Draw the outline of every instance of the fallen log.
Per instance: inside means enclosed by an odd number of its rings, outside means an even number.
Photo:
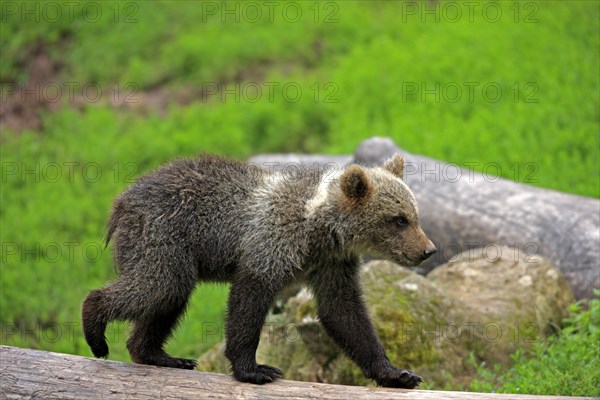
[[[287,399],[316,399],[323,400],[346,399],[368,399],[461,400],[467,398],[477,400],[504,400],[511,399],[522,400],[567,399],[566,397],[500,394],[469,393],[445,391],[412,390],[359,387],[282,380],[262,386],[237,382],[230,376],[219,374],[140,365],[94,359],[78,356],[4,346],[0,346],[0,398],[5,399],[40,398],[49,399],[229,399],[251,398],[264,400]],[[568,399],[579,399],[573,396]]]
[[[423,229],[438,247],[438,252],[419,268],[424,275],[435,267],[448,261],[463,251],[479,249],[486,252],[484,256],[493,261],[502,244],[515,248],[515,261],[523,255],[529,255],[528,259],[535,263],[534,253],[543,255],[557,265],[568,281],[577,299],[592,298],[594,288],[600,288],[600,200],[573,195],[526,185],[472,170],[460,168],[456,165],[409,153],[397,147],[391,139],[374,137],[361,143],[353,156],[336,156],[262,155],[253,157],[250,161],[265,165],[284,167],[290,163],[332,165],[342,168],[346,163],[354,162],[369,166],[380,165],[395,153],[401,153],[405,158],[405,179],[415,194],[419,205]]]

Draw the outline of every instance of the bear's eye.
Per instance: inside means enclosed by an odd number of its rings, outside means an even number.
[[[409,223],[408,219],[404,216],[397,216],[395,220],[396,224],[401,227],[405,227],[409,225]]]

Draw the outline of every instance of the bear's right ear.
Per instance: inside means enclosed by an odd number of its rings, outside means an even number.
[[[349,198],[353,200],[359,200],[367,198],[371,192],[371,184],[367,175],[364,169],[358,165],[355,164],[350,166],[344,171],[340,177],[340,183],[343,193]]]
[[[404,164],[404,158],[399,154],[395,154],[392,158],[388,159],[384,164],[383,168],[387,170],[399,178],[403,180]]]

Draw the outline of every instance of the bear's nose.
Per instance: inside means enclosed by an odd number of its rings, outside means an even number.
[[[427,259],[428,258],[432,255],[436,253],[437,251],[438,250],[434,247],[430,248],[429,248],[425,250],[424,249],[423,256],[423,260]]]

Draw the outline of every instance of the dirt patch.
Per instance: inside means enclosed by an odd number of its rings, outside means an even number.
[[[185,85],[166,79],[144,90],[131,83],[122,85],[117,83],[107,86],[101,86],[92,82],[69,82],[65,80],[65,65],[50,56],[50,47],[43,43],[37,43],[26,52],[20,67],[26,72],[27,80],[24,84],[15,81],[3,82],[2,99],[0,106],[0,128],[18,132],[25,130],[43,130],[43,113],[56,111],[62,107],[70,107],[81,110],[87,105],[107,105],[119,110],[144,114],[155,113],[165,117],[171,105],[186,105],[196,102],[207,103],[233,101],[253,101],[262,96],[272,96],[273,82],[263,82],[269,70],[278,69],[284,76],[292,74],[298,67],[306,69],[307,65],[299,65],[292,62],[281,63],[265,60],[247,66],[231,77],[223,77],[215,82],[207,82],[200,85]],[[56,46],[64,52],[68,45],[68,38],[64,38]]]
[[[9,129],[16,132],[27,130],[43,130],[43,113],[54,112],[65,106],[81,110],[87,105],[107,105],[119,110],[144,114],[155,113],[165,117],[171,105],[186,105],[198,101],[204,102],[223,101],[242,92],[243,88],[234,86],[251,77],[253,84],[261,84],[266,68],[258,73],[257,68],[251,68],[251,73],[241,72],[228,81],[212,82],[197,86],[177,86],[166,81],[146,90],[141,90],[133,84],[101,86],[94,83],[77,83],[65,81],[62,75],[64,71],[63,65],[50,57],[47,47],[43,45],[36,45],[28,53],[23,67],[28,77],[26,82],[21,84],[14,82],[3,83],[2,101],[0,103],[0,129]]]
[[[61,63],[51,59],[46,45],[39,43],[28,49],[23,66],[28,78],[27,82],[23,84],[12,82],[3,83],[2,101],[0,101],[0,129],[8,128],[15,131],[19,131],[27,129],[41,129],[42,125],[41,113],[45,111],[55,111],[59,106],[59,101],[54,101],[53,97],[43,94],[59,82],[58,77],[63,67]]]

